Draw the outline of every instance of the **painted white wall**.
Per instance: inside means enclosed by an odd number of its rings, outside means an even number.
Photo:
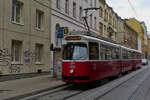
[[[85,30],[84,22],[82,21],[80,21],[79,16],[79,8],[81,5],[82,9],[89,7],[91,7],[90,4],[91,0],[87,0],[89,2],[86,2],[86,0],[73,0],[69,0],[69,15],[65,13],[65,0],[60,0],[61,2],[61,6],[60,10],[56,8],[56,0],[52,0],[51,3],[52,10],[51,13],[52,14],[51,19],[51,35],[52,33],[51,38],[52,41],[51,42],[55,44],[53,45],[57,45],[55,43],[55,27],[57,23],[59,23],[61,27],[69,27],[70,32],[72,30]],[[93,20],[93,24],[91,30],[97,33],[98,33],[99,23],[99,11],[89,11],[88,14],[89,16],[92,12],[93,17],[92,20]],[[72,6],[73,8],[73,2],[77,3],[76,4],[77,10],[76,8],[77,12],[77,16],[78,17],[74,18],[72,13],[73,9]],[[96,22],[96,26],[97,26],[95,30],[94,23],[94,18],[95,16],[97,20]],[[96,0],[97,3],[96,2],[97,7],[99,7],[99,3],[98,2],[100,1]],[[95,0],[92,0],[93,4],[93,8],[94,6],[94,2]],[[88,18],[88,23],[90,20],[90,18]]]

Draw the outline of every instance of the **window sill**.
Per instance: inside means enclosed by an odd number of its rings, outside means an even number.
[[[36,65],[43,65],[43,63],[39,62],[35,62]]]
[[[37,28],[36,26],[36,30],[39,31],[44,32],[44,29],[40,28]]]
[[[21,23],[14,21],[12,21],[12,23],[17,25],[24,26],[24,24],[20,22]]]
[[[11,62],[12,65],[23,65],[23,63],[19,62]]]

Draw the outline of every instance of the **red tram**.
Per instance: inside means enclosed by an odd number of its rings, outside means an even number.
[[[95,37],[84,35],[78,34],[80,35],[70,35],[65,37],[66,43],[63,47],[63,54],[62,73],[62,79],[64,82],[71,83],[87,83],[97,81],[108,77],[115,76],[116,76],[125,72],[139,68],[141,65],[141,52],[140,52],[136,50],[125,47],[118,44],[112,43]]]

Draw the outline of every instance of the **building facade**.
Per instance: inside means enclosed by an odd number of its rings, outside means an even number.
[[[138,34],[138,42],[137,40],[138,44],[137,42],[138,46],[138,50],[142,52],[142,42],[143,44],[142,39],[142,35],[143,33],[142,28],[140,23],[137,19],[133,18],[129,18],[131,19],[127,19],[126,22],[128,25],[129,26]]]
[[[100,7],[99,14],[100,19],[99,26],[99,32],[100,36],[101,36],[114,41],[116,40],[116,31],[117,33],[116,28],[117,17],[118,15],[114,12],[113,8],[112,8],[107,4],[105,0],[99,0],[100,2],[99,6],[100,5],[99,9]]]
[[[128,19],[125,19],[124,29],[126,34],[125,34],[124,38],[124,42],[125,46],[129,47],[130,48],[138,50],[138,32],[137,32],[132,28],[128,22]]]
[[[0,73],[4,75],[13,74],[30,73],[43,72],[50,71],[50,49],[49,51],[50,45],[50,0],[0,0]]]
[[[141,26],[143,30],[143,34],[142,38],[143,40],[141,41],[143,41],[142,45],[143,57],[143,58],[147,58],[148,54],[148,41],[147,28],[145,22],[141,22]]]
[[[116,25],[117,25],[116,29],[117,31],[116,38],[116,42],[121,44],[122,45],[126,44],[123,42],[125,42],[124,38],[125,39],[124,35],[125,36],[124,26],[125,22],[123,18],[122,20],[122,18],[118,16],[117,19]]]
[[[150,44],[149,46],[150,42],[150,36],[148,34],[148,44],[147,48],[148,52],[148,58],[150,61]]]
[[[86,27],[85,22],[82,17],[86,15],[87,17],[87,21],[90,28],[90,31],[95,32],[97,35],[99,31],[99,11],[97,10],[89,10],[86,14],[84,9],[89,8],[98,8],[99,6],[99,0],[51,0],[51,34],[52,32],[51,38],[52,48],[51,55],[52,55],[51,59],[51,63],[53,63],[53,67],[51,67],[51,71],[55,77],[56,77],[60,69],[59,64],[58,64],[61,60],[61,44],[63,40],[63,36],[61,37],[59,37],[59,34],[58,29],[61,28],[65,30],[64,33],[64,35],[66,35],[71,31],[82,31],[87,30],[87,25]]]
[[[131,26],[130,28],[130,26],[127,21],[129,21],[127,19],[123,19],[119,17],[118,16],[117,23],[117,33],[116,38],[117,42],[127,47],[134,49],[138,49],[138,43],[137,45],[138,41],[138,34],[134,29],[133,30]]]

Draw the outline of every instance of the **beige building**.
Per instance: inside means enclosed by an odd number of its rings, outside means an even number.
[[[125,40],[124,41],[125,37],[125,33],[126,34],[124,30],[125,20],[118,16],[117,21],[116,25],[117,23],[117,29],[116,27],[117,31],[116,38],[116,42],[120,43],[120,44],[124,45],[125,43],[124,44]]]
[[[100,17],[99,28],[99,32],[102,37],[108,38],[114,41],[116,40],[116,28],[117,16],[118,16],[111,7],[107,4],[105,0],[99,0],[100,4],[100,12],[99,13]]]
[[[50,71],[50,49],[49,51],[50,45],[50,0],[0,0],[0,74],[4,75],[13,74],[29,73]]]
[[[115,41],[127,47],[134,49],[138,49],[138,39],[137,41],[138,37],[138,33],[133,29],[132,28],[128,23],[128,19],[123,19],[120,17],[118,17],[117,20],[117,29],[116,27],[117,31],[116,38],[117,41]]]
[[[149,34],[147,38],[148,42],[147,49],[148,53],[147,51],[148,54],[147,54],[149,61],[150,59],[150,36]]]
[[[148,38],[147,31],[147,27],[145,23],[146,22],[141,22],[142,32],[143,30],[142,34],[143,32],[142,36],[143,35],[142,37],[143,41],[142,46],[143,58],[147,58],[148,54]]]

